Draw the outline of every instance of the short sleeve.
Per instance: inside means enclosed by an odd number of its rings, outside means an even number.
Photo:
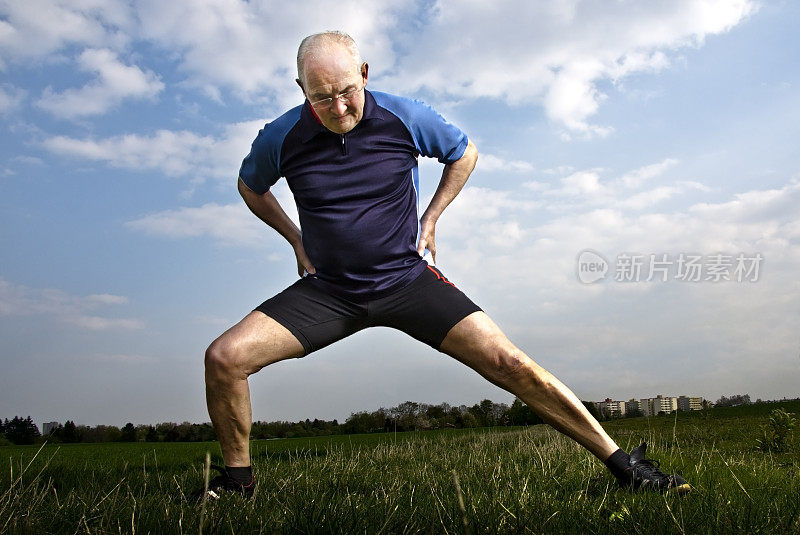
[[[468,137],[462,130],[450,123],[431,107],[420,101],[402,98],[384,93],[372,92],[377,104],[394,114],[401,120],[409,131],[420,154],[424,156],[435,158],[442,163],[447,164],[453,163],[463,156],[468,144]]]
[[[298,106],[270,123],[266,124],[259,132],[251,147],[250,153],[245,157],[240,168],[239,176],[247,187],[257,194],[264,194],[274,185],[281,176],[280,165],[280,156],[284,140],[287,134],[299,120],[301,107]]]
[[[277,147],[277,151],[271,149],[264,138],[264,128],[259,133],[252,145],[250,153],[244,158],[239,172],[239,176],[247,187],[254,192],[258,194],[264,194],[275,184],[280,176],[278,170],[278,158],[280,147]]]

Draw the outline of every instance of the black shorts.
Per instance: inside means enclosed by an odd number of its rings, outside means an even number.
[[[361,303],[351,301],[323,291],[307,279],[301,279],[280,293],[269,299],[255,309],[271,317],[285,327],[304,345],[306,355],[365,328],[376,326],[385,326],[400,330],[438,350],[449,330],[468,315],[481,309],[442,275],[438,269],[428,266],[423,273],[407,286],[388,296]]]

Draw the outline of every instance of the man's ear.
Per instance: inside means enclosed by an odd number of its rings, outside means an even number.
[[[368,71],[369,67],[367,62],[364,62],[361,67],[361,73],[365,86],[368,78]]]
[[[300,88],[303,92],[305,95],[305,91],[302,84],[301,80],[299,78],[295,80],[297,81],[296,82]]]

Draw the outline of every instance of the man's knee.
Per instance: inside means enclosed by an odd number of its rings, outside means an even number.
[[[521,351],[512,345],[502,344],[489,349],[489,357],[490,373],[495,380],[502,383],[516,380],[520,377],[529,375],[531,371],[530,365],[532,361]]]
[[[221,337],[214,341],[206,350],[204,362],[205,363],[206,375],[215,378],[234,378],[247,377],[242,364],[241,350],[233,343],[225,337]]]
[[[206,349],[205,358],[206,377],[214,379],[246,378],[272,363],[289,358],[302,357],[305,353],[303,345],[291,332],[271,318],[260,312],[253,312],[218,338]]]

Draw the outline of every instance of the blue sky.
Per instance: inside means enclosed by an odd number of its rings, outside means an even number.
[[[297,5],[229,0],[127,3],[107,0],[19,2],[0,0],[0,413],[0,417],[30,414],[35,419],[115,424],[205,420],[202,355],[211,340],[296,277],[291,248],[247,211],[235,190],[236,172],[260,126],[303,98],[294,82],[295,49],[304,35],[334,27],[352,33],[371,67],[369,87],[423,99],[468,133],[482,153],[476,172],[436,229],[439,267],[495,319],[516,344],[586,400],[688,394],[712,398],[739,392],[766,399],[797,395],[800,382],[799,202],[800,44],[796,31],[800,10],[793,2],[708,1],[664,2],[308,2]],[[508,402],[514,398],[442,355],[389,329],[371,329],[306,358],[273,365],[251,378],[254,419],[346,418],[353,411],[396,405],[405,400],[472,404],[484,398]],[[675,271],[680,254],[699,256],[708,270],[714,254],[763,258],[757,280],[681,281],[672,270],[667,281],[615,281],[620,254],[666,257]],[[600,254],[610,266],[605,279],[586,285],[577,277],[577,256],[587,248]],[[433,193],[441,170],[437,162],[422,161],[423,203]],[[274,192],[292,214],[291,195],[282,181]]]

